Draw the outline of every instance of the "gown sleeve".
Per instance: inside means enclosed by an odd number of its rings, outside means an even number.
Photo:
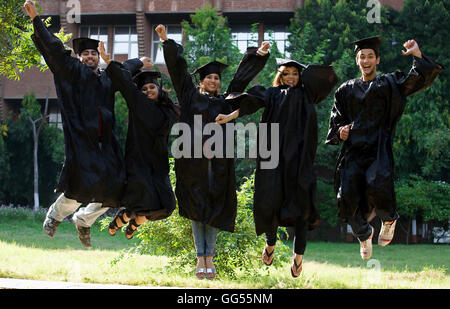
[[[226,98],[227,103],[231,104],[235,110],[239,108],[239,117],[241,117],[252,114],[259,110],[261,108],[265,108],[270,104],[271,92],[271,88],[266,88],[262,86],[258,85],[251,88],[245,93],[233,93],[229,94]]]
[[[258,55],[257,52],[258,48],[254,47],[249,47],[243,57],[233,78],[228,87],[226,93],[239,92],[243,92],[248,85],[264,67],[269,57],[269,52],[267,55],[263,56]]]
[[[338,145],[342,141],[340,137],[339,132],[340,127],[344,126],[350,123],[345,116],[344,103],[344,98],[345,86],[341,86],[335,93],[334,105],[333,105],[330,118],[329,124],[329,128],[325,143],[333,145]]]
[[[307,93],[311,103],[313,104],[317,104],[324,100],[334,88],[338,81],[338,78],[332,66],[308,65],[308,67],[302,72],[301,77],[304,88]]]
[[[189,104],[191,97],[197,90],[192,80],[192,76],[187,69],[187,64],[182,54],[183,52],[183,47],[171,39],[170,39],[163,42],[163,48],[164,56],[167,67],[172,83],[177,95],[180,105]]]
[[[143,64],[141,60],[137,58],[132,58],[134,59],[130,59],[124,62],[123,61],[123,65],[124,69],[128,70],[131,74],[133,76],[137,74],[143,66]]]
[[[443,69],[443,67],[433,61],[429,58],[423,54],[422,59],[414,56],[413,65],[409,73],[400,72],[398,71],[390,74],[394,81],[397,85],[400,90],[402,96],[405,97],[423,90],[430,86],[434,81],[438,75]]]
[[[121,92],[126,102],[129,109],[137,119],[153,132],[162,127],[165,123],[166,119],[165,115],[157,105],[155,102],[145,96],[133,81],[130,71],[124,65],[112,60],[106,69],[106,72],[111,80],[114,88]]]
[[[82,69],[82,63],[77,59],[71,56],[71,51],[66,49],[60,39],[53,35],[49,31],[38,15],[33,20],[34,33],[31,37],[38,50],[43,56],[50,70],[57,76],[69,81],[73,81],[79,77]]]

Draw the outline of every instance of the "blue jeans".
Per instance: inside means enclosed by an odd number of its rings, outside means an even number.
[[[197,256],[214,256],[216,245],[217,228],[212,227],[203,223],[191,220],[192,229],[194,241],[195,249],[196,247]]]

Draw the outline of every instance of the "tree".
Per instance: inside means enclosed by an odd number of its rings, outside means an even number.
[[[34,196],[34,175],[33,159],[35,146],[33,140],[32,127],[29,116],[36,121],[41,113],[41,105],[34,99],[34,95],[27,95],[24,99],[22,103],[21,113],[17,115],[11,115],[0,127],[7,126],[7,135],[2,138],[4,146],[0,155],[0,161],[3,159],[0,175],[1,183],[0,202],[8,204],[23,205],[28,205],[33,204]],[[55,199],[55,193],[53,192],[64,158],[63,132],[54,125],[50,125],[44,124],[41,129],[38,141],[39,154],[38,158],[39,184],[39,201],[42,203],[48,203]]]
[[[185,37],[184,50],[185,55],[188,66],[191,73],[196,68],[210,61],[216,60],[230,65],[223,73],[221,82],[222,86],[230,83],[240,60],[241,55],[237,47],[232,43],[231,36],[231,30],[227,25],[227,19],[219,15],[217,10],[208,4],[204,7],[196,10],[196,13],[191,15],[191,24],[187,21],[182,21],[183,33]]]
[[[45,105],[43,114],[40,110],[41,106],[35,102],[35,100],[33,95],[24,98],[22,112],[29,121],[30,122],[33,135],[33,165],[34,177],[33,181],[34,185],[34,204],[33,211],[38,212],[40,207],[39,200],[39,173],[38,162],[39,136],[42,130],[47,123],[48,113],[48,101],[49,93],[50,89],[48,87]]]
[[[431,1],[405,0],[403,10],[397,11],[387,7],[381,7],[381,22],[370,24],[366,19],[368,11],[366,0],[349,1],[345,0],[307,0],[291,21],[289,29],[292,34],[289,39],[292,58],[304,63],[323,64],[332,64],[341,82],[358,77],[360,73],[356,65],[352,41],[365,37],[379,34],[383,36],[383,42],[380,53],[382,61],[378,67],[378,73],[400,70],[406,72],[410,70],[412,59],[401,55],[402,43],[407,40],[413,38],[418,42],[422,51],[445,68],[450,65],[450,60],[445,52],[450,49],[448,38],[450,0]],[[403,115],[397,126],[393,147],[394,151],[397,199],[400,215],[411,218],[420,213],[424,220],[447,220],[449,200],[443,197],[448,190],[450,159],[449,147],[450,143],[449,91],[448,78],[450,73],[445,69],[430,88],[409,98]],[[319,142],[315,164],[330,171],[334,170],[339,148],[324,145],[333,98],[332,94],[316,107],[319,127]],[[334,211],[329,211],[326,207],[336,207],[336,202],[332,203],[326,198],[332,190],[331,179],[318,178],[318,193],[319,208],[323,217],[333,224]]]
[[[5,141],[4,140],[7,136],[7,126],[1,122],[0,123],[0,167],[1,165],[0,172],[0,202],[4,200],[6,195],[7,189],[5,185],[3,185],[7,183],[10,172],[9,159]]]
[[[41,55],[35,47],[31,37],[33,33],[33,26],[28,16],[24,14],[22,8],[24,0],[0,0],[0,75],[3,75],[10,79],[16,80],[20,80],[20,74],[32,67],[38,67],[42,72],[48,69]],[[70,38],[72,34],[65,34],[62,28],[56,35],[65,44]],[[51,19],[49,16],[44,22],[47,27],[50,27]],[[42,11],[38,5],[37,6],[39,11]]]

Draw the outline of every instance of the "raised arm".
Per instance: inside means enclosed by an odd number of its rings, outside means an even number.
[[[105,52],[104,43],[100,41],[98,49],[99,53],[102,58],[108,65],[105,71],[110,79],[114,88],[121,92],[126,102],[128,107],[135,117],[141,121],[144,125],[152,130],[152,131],[157,130],[165,124],[165,117],[161,110],[156,106],[155,102],[147,102],[151,100],[144,94],[142,92],[133,81],[131,73],[128,66],[115,61],[111,61],[110,55]],[[152,67],[151,58],[141,58],[140,63],[147,67]]]
[[[188,103],[191,95],[196,89],[192,79],[191,75],[188,71],[186,61],[182,55],[183,51],[183,47],[172,40],[167,38],[166,30],[163,25],[158,25],[155,30],[163,42],[163,48],[164,56],[168,71],[174,88],[177,94],[178,100],[181,105]]]
[[[423,90],[430,86],[434,81],[438,75],[443,69],[440,65],[434,62],[422,53],[417,42],[413,40],[409,40],[402,45],[405,47],[406,51],[402,51],[403,56],[414,55],[413,65],[409,73],[398,72],[392,73],[390,75],[398,87],[402,95],[405,97]]]
[[[50,33],[40,18],[38,14],[37,10],[33,1],[27,0],[24,5],[26,11],[33,23],[34,33],[31,37],[36,47],[43,56],[51,71],[56,75],[62,76],[66,79],[71,80],[76,79],[81,69],[81,63],[78,59],[71,57],[71,50],[66,50],[62,42],[57,37]]]
[[[133,81],[130,72],[121,64],[119,62],[111,61],[106,70],[106,72],[110,78],[114,86],[120,91],[124,98],[130,111],[139,122],[145,127],[149,129],[149,133],[155,133],[166,124],[167,118],[161,108],[157,104],[157,103],[148,98],[136,85]]]
[[[312,104],[317,104],[324,100],[330,93],[338,82],[338,78],[332,66],[312,65],[308,65],[308,67],[302,72],[301,77],[303,86]]]
[[[226,93],[243,92],[248,85],[257,75],[264,67],[270,55],[268,51],[270,47],[270,43],[266,42],[263,42],[260,48],[248,48],[242,59],[234,76],[227,89]]]

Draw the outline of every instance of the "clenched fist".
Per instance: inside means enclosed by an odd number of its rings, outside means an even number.
[[[346,139],[347,141],[350,131],[350,125],[346,125],[346,126],[341,127],[340,132],[340,138],[345,141]]]
[[[168,39],[167,36],[166,30],[165,26],[160,24],[161,25],[158,25],[155,29],[155,30],[160,38],[161,40],[166,41]]]
[[[154,66],[152,62],[151,58],[147,57],[143,57],[140,59],[143,64],[143,67],[146,68],[150,68]]]
[[[257,52],[260,56],[264,56],[267,55],[268,51],[270,47],[270,43],[266,41],[263,41]]]
[[[30,0],[26,0],[24,4],[24,7],[27,13],[31,20],[33,20],[38,14],[38,12],[35,5],[34,1]]]

